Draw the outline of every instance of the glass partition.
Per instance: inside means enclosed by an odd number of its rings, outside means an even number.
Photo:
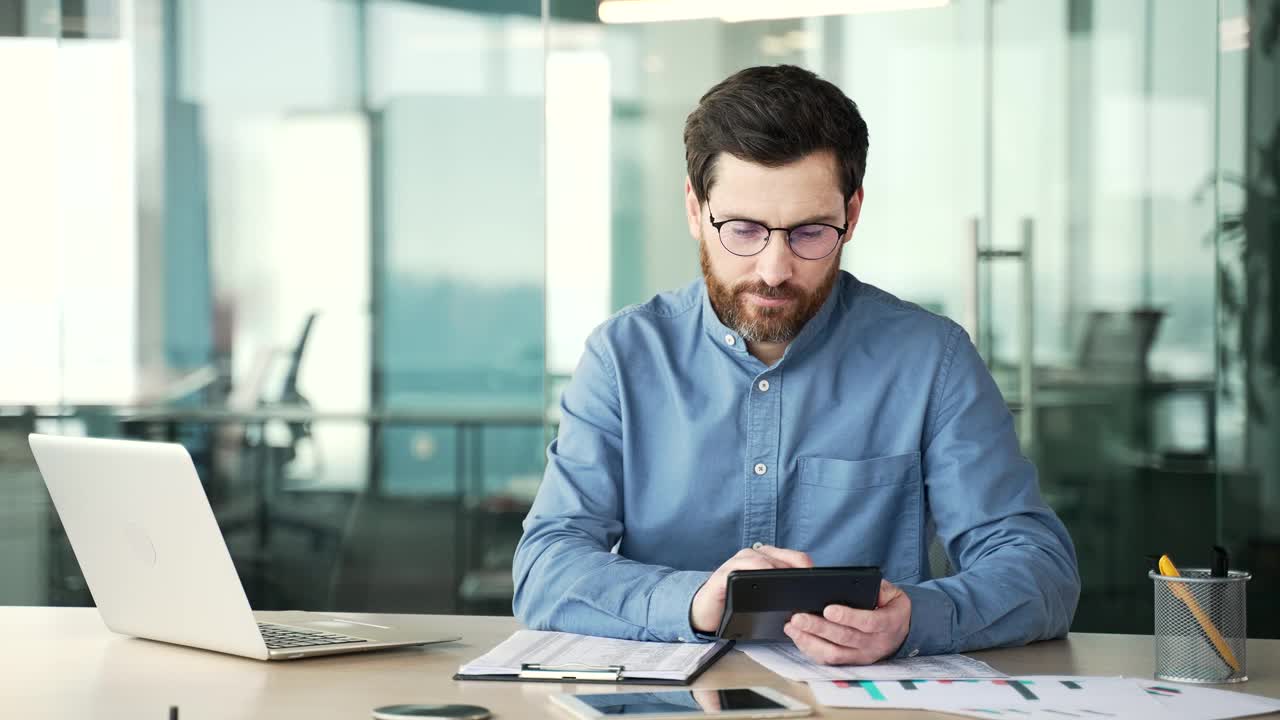
[[[1167,552],[1194,566],[1207,561],[1210,545],[1227,542],[1240,559],[1263,567],[1276,552],[1265,534],[1265,472],[1229,470],[1218,445],[1250,437],[1257,464],[1259,420],[1232,419],[1219,371],[1237,351],[1222,343],[1222,324],[1233,320],[1222,299],[1223,178],[1243,174],[1242,120],[1248,20],[1243,7],[1147,2],[955,0],[940,7],[802,17],[718,17],[687,3],[679,16],[615,24],[551,23],[547,68],[563,54],[590,52],[608,59],[610,78],[610,259],[600,259],[590,272],[608,275],[611,311],[685,283],[699,273],[682,214],[683,120],[709,86],[743,66],[786,62],[806,66],[841,86],[866,116],[871,136],[863,217],[843,265],[859,277],[964,324],[991,367],[1017,420],[1024,451],[1038,464],[1042,491],[1069,527],[1077,545],[1085,585],[1074,627],[1078,631],[1150,632],[1151,601],[1145,554]],[[549,354],[568,354],[587,333],[549,336]],[[548,152],[548,171],[554,174],[559,155]],[[1257,370],[1237,360],[1236,374]],[[549,185],[549,207],[562,202]]]
[[[0,188],[28,188],[21,214],[0,213],[7,281],[0,291],[0,329],[17,353],[0,352],[0,466],[9,494],[0,563],[8,578],[0,602],[42,604],[92,603],[24,441],[30,430],[181,442],[189,450],[254,608],[510,613],[510,559],[524,511],[540,476],[545,439],[544,368],[543,20],[538,0],[451,4],[395,0],[292,0],[276,3],[211,0],[23,1],[15,16],[0,15],[6,106],[3,149],[13,148],[22,165],[0,167]]]
[[[1280,254],[1275,227],[1280,207],[1280,176],[1275,159],[1280,148],[1280,104],[1275,85],[1280,75],[1280,54],[1274,41],[1280,28],[1280,7],[1273,1],[1224,0],[1220,3],[1216,158],[1219,165],[1216,184],[1211,188],[1217,207],[1215,234],[1216,302],[1218,366],[1216,432],[1218,493],[1215,506],[1219,539],[1253,575],[1249,590],[1251,607],[1267,607],[1280,589],[1280,452],[1280,318]],[[1254,612],[1250,616],[1250,633],[1265,637],[1280,637],[1280,621],[1271,614]]]
[[[1273,162],[1276,110],[1273,3],[1026,0],[877,3],[888,11],[779,17],[717,16],[689,0],[678,17],[602,23],[630,0],[487,0],[293,0],[264,4],[238,0],[21,0],[0,8],[0,158],[0,562],[2,603],[91,603],[24,439],[32,431],[179,441],[189,449],[255,608],[510,613],[512,551],[541,474],[558,398],[590,330],[617,310],[698,276],[697,253],[682,216],[683,121],[706,89],[736,70],[756,64],[799,63],[835,82],[859,104],[871,131],[864,214],[843,264],[861,278],[965,325],[1003,390],[1045,494],[1074,536],[1085,584],[1075,630],[1149,633],[1151,597],[1144,554],[1167,551],[1194,567],[1219,543],[1255,573],[1255,597],[1273,597],[1280,568],[1277,392]],[[1254,614],[1253,633],[1280,637],[1280,625]]]

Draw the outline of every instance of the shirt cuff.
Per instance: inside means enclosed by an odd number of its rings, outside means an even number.
[[[907,636],[895,657],[914,657],[918,655],[932,655],[950,653],[953,646],[952,630],[953,624],[954,606],[949,596],[939,589],[914,585],[898,585],[900,589],[907,594],[912,602],[910,628]]]
[[[693,597],[710,576],[711,572],[691,571],[674,571],[667,575],[653,588],[649,601],[647,629],[655,640],[667,642],[696,642],[704,639],[691,627],[690,610]]]

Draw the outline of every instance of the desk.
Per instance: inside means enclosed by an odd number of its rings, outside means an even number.
[[[419,702],[479,704],[490,708],[497,718],[565,718],[550,707],[545,696],[560,691],[609,692],[613,686],[536,683],[456,682],[450,679],[458,666],[482,654],[519,627],[510,617],[400,615],[394,616],[351,615],[371,620],[392,617],[396,623],[442,629],[464,636],[462,641],[434,646],[276,663],[267,663],[118,636],[104,629],[95,609],[2,607],[0,611],[0,636],[4,637],[0,674],[4,681],[0,699],[0,716],[18,718],[128,718],[132,720],[164,720],[171,703],[181,707],[181,720],[232,720],[243,718],[365,719],[374,706]],[[1140,636],[1081,634],[1028,647],[972,654],[1011,674],[1055,674],[1151,676],[1151,638]],[[717,662],[695,685],[708,688],[754,685],[772,686],[813,704],[806,685],[785,681],[736,651]],[[1255,640],[1248,644],[1248,665],[1253,681],[1232,688],[1274,697],[1280,694],[1280,640]],[[861,718],[944,718],[937,713],[818,709],[822,717]]]

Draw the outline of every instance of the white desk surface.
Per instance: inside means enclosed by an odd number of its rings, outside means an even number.
[[[366,620],[420,626],[462,635],[460,642],[416,648],[270,663],[118,636],[107,630],[93,608],[0,607],[0,678],[0,718],[126,718],[130,720],[167,720],[170,705],[179,706],[181,720],[232,720],[247,718],[365,719],[376,706],[405,703],[460,703],[487,706],[497,718],[566,717],[550,706],[545,696],[558,692],[610,692],[613,686],[545,683],[459,682],[450,679],[457,668],[498,643],[519,627],[513,618],[428,615],[348,615]],[[1119,675],[1152,677],[1151,636],[1074,634],[1068,638],[1021,648],[970,653],[1009,674]],[[812,695],[804,684],[785,681],[738,652],[729,653],[697,680],[695,687],[716,688],[752,685],[772,686],[812,704]],[[1247,659],[1250,681],[1239,686],[1214,686],[1280,698],[1280,640],[1250,640]],[[937,713],[818,708],[820,717],[867,718],[945,718]]]

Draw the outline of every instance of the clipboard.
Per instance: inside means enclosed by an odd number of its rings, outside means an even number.
[[[459,681],[549,682],[562,683],[655,685],[668,686],[686,686],[691,684],[733,647],[735,642],[731,640],[705,659],[689,676],[683,679],[662,679],[643,677],[628,677],[624,666],[619,665],[603,666],[574,665],[556,666],[533,663],[524,663],[519,674],[454,674],[453,679]]]

